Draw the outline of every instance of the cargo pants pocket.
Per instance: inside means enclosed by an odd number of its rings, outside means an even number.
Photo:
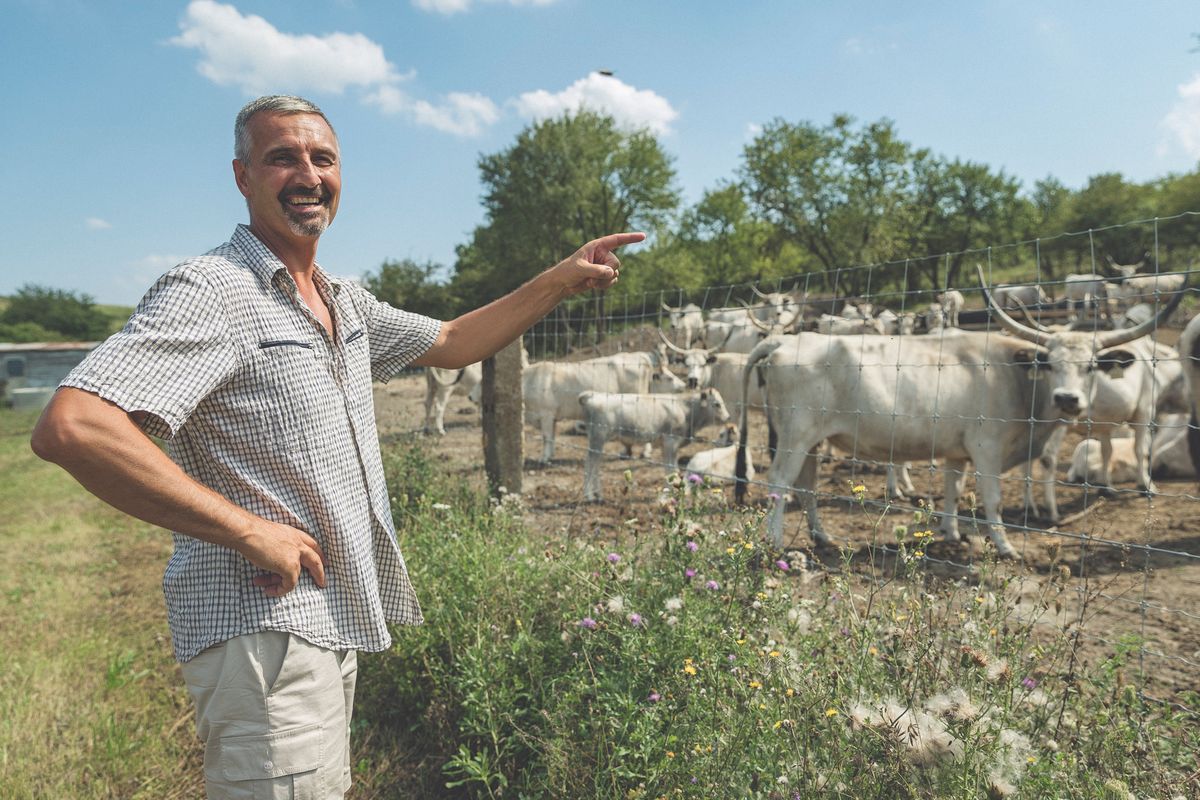
[[[206,774],[210,796],[244,800],[320,800],[324,796],[319,785],[318,767],[323,763],[324,745],[321,725],[315,724],[270,734],[223,737],[220,741],[220,754]],[[212,793],[218,786],[227,793]]]

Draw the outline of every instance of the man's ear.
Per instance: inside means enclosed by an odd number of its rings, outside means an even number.
[[[239,190],[244,197],[249,197],[248,179],[246,175],[246,168],[243,162],[238,159],[233,159],[232,166],[236,184]]]

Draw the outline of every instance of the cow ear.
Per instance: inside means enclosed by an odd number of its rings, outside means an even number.
[[[1021,348],[1013,352],[1013,363],[1027,371],[1027,377],[1031,380],[1038,380],[1042,374],[1042,369],[1046,366],[1047,356],[1045,352],[1039,349],[1031,348]]]
[[[1127,350],[1108,350],[1097,356],[1097,367],[1103,371],[1111,378],[1121,378],[1128,367],[1136,360],[1134,354]]]
[[[717,357],[714,353],[708,356],[706,363],[711,365],[717,361]]]

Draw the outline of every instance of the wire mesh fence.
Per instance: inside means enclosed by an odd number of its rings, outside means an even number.
[[[748,284],[583,299],[563,306],[526,335],[525,414],[540,438],[530,455],[541,462],[568,462],[579,469],[578,500],[597,500],[624,489],[620,475],[634,457],[664,470],[738,488],[736,499],[765,507],[767,536],[780,548],[866,550],[885,559],[893,522],[933,511],[928,525],[943,535],[921,553],[930,571],[969,575],[986,548],[1042,574],[1067,564],[1094,617],[1079,633],[1102,644],[1120,632],[1138,635],[1144,672],[1174,674],[1176,686],[1192,685],[1200,660],[1200,545],[1189,374],[1194,355],[1175,349],[1194,310],[1200,278],[1188,274],[1197,246],[1197,215],[1185,214],[1007,245],[779,278]],[[737,466],[739,443],[751,470]]]

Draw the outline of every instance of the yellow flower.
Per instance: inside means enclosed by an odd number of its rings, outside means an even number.
[[[759,709],[762,710],[766,710],[767,708],[766,704],[759,703]]]
[[[761,682],[756,680],[748,682],[749,688],[754,689],[758,689],[762,686]]]
[[[985,598],[982,596],[977,596],[974,601],[978,604],[982,604],[985,602]]]
[[[918,549],[914,551],[914,557],[918,558],[922,558],[925,554],[924,555],[924,551]]]
[[[829,708],[825,713],[826,716],[831,718],[838,715],[838,710],[834,708]]]
[[[874,656],[878,654],[878,650],[875,646],[871,646],[868,651],[870,655]]]
[[[786,689],[785,693],[787,697],[791,697],[795,695],[794,689],[790,687]]]
[[[731,546],[731,547],[726,548],[726,553],[732,556],[735,552],[735,548]]]
[[[776,658],[780,657],[781,653],[777,650],[773,650],[768,653],[768,657],[772,658]]]
[[[754,547],[754,543],[748,541],[744,543],[744,549],[748,550],[752,550]]]
[[[866,489],[865,485],[860,484],[853,486],[852,491],[856,494],[860,494],[865,493]]]
[[[782,721],[776,721],[773,725],[773,729],[778,729],[783,726],[782,725]]]
[[[695,667],[690,664],[686,664],[683,668],[684,672],[689,675],[696,675],[697,671]]]
[[[675,757],[675,753],[672,751],[667,751],[666,754],[667,758],[673,759]]]

